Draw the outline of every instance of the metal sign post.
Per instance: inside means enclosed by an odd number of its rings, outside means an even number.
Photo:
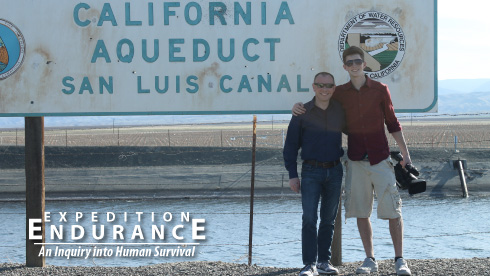
[[[254,193],[255,169],[256,137],[256,127],[257,119],[256,115],[254,115],[253,122],[253,133],[252,154],[252,160],[251,181],[251,192],[250,199],[251,197],[250,208],[250,214],[249,235],[249,244],[248,265],[250,266],[252,262],[252,248],[253,226]]]
[[[45,267],[45,256],[38,256],[42,246],[36,243],[45,243],[44,219],[45,201],[44,166],[44,117],[25,117],[25,161],[26,183],[26,263],[27,267]],[[30,219],[41,219],[41,227],[37,222],[36,227],[41,229],[33,234],[43,237],[40,239],[30,239]]]
[[[335,222],[333,239],[331,247],[332,253],[332,257],[331,261],[334,266],[341,266],[342,264],[342,196],[341,194],[339,201],[339,203],[337,215]]]

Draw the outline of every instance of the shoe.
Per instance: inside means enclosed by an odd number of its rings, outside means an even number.
[[[361,266],[357,268],[356,273],[357,274],[369,274],[372,272],[377,272],[378,270],[378,266],[377,262],[372,259],[368,257],[369,258],[366,258]]]
[[[337,269],[329,262],[325,262],[323,263],[317,263],[316,267],[319,274],[334,275],[338,275],[338,269]]]
[[[399,258],[395,263],[395,268],[397,275],[410,276],[411,274],[411,272],[409,268],[408,267],[407,263],[403,258]]]
[[[299,274],[299,276],[317,276],[318,274],[315,264],[308,264],[303,267]]]

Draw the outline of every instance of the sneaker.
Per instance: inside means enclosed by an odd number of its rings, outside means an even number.
[[[318,274],[315,264],[308,264],[303,267],[299,274],[299,276],[317,276]]]
[[[357,274],[369,274],[372,272],[377,272],[378,270],[378,266],[377,262],[372,259],[368,257],[369,258],[366,258],[361,266],[357,268],[356,273]]]
[[[395,268],[397,275],[411,276],[411,272],[409,268],[408,267],[407,263],[403,258],[399,258],[395,263]]]
[[[338,269],[337,269],[329,262],[325,262],[323,263],[317,263],[316,267],[319,274],[334,275],[338,275]]]

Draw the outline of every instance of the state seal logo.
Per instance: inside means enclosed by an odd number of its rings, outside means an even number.
[[[365,60],[367,64],[365,71],[371,79],[376,79],[383,78],[394,72],[400,65],[405,54],[406,44],[405,36],[401,27],[392,17],[384,13],[376,11],[369,11],[360,13],[348,20],[342,29],[339,36],[338,47],[341,60],[343,51],[351,46],[357,46],[365,51]]]
[[[15,25],[8,21],[0,18],[0,80],[6,79],[17,71],[20,67],[24,59],[25,53],[25,41],[23,36],[19,29]]]

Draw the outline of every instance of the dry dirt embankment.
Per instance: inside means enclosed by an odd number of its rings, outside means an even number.
[[[84,192],[88,193],[107,192],[122,192],[126,191],[139,192],[176,190],[181,191],[195,191],[222,192],[250,188],[251,148],[229,147],[115,147],[45,147],[46,192]],[[467,161],[466,177],[470,194],[477,192],[490,192],[490,149],[462,149],[457,154],[453,150],[437,148],[412,148],[411,153],[414,164],[421,170],[420,178],[427,179],[428,195],[460,194],[461,189],[458,173],[453,167],[451,161],[460,158]],[[282,192],[288,192],[287,173],[283,166],[282,150],[277,148],[258,148],[256,155],[256,188],[281,189]],[[0,147],[0,191],[4,193],[21,193],[25,192],[24,147]]]
[[[221,165],[251,163],[251,149],[242,147],[146,147],[113,146],[109,147],[45,147],[45,168],[78,168],[101,167],[130,167],[153,166],[198,165]],[[438,162],[443,163],[450,160],[465,159],[470,163],[490,163],[490,149],[462,149],[457,153],[450,149],[438,148],[410,148],[412,159],[417,167],[423,167],[428,163]],[[23,169],[25,164],[25,154],[24,147],[0,147],[0,169]],[[276,148],[257,148],[255,161],[259,162],[268,159],[273,159],[275,164],[282,165],[282,149]]]
[[[238,164],[251,162],[252,153],[250,148],[234,147],[140,147],[118,146],[113,146],[109,147],[45,147],[45,168],[81,168],[114,167],[136,167],[157,166],[200,165],[219,165]],[[24,147],[0,147],[0,169],[23,169],[25,166],[25,154]],[[271,158],[281,154],[281,149],[261,148],[256,151],[256,160],[259,161]]]

